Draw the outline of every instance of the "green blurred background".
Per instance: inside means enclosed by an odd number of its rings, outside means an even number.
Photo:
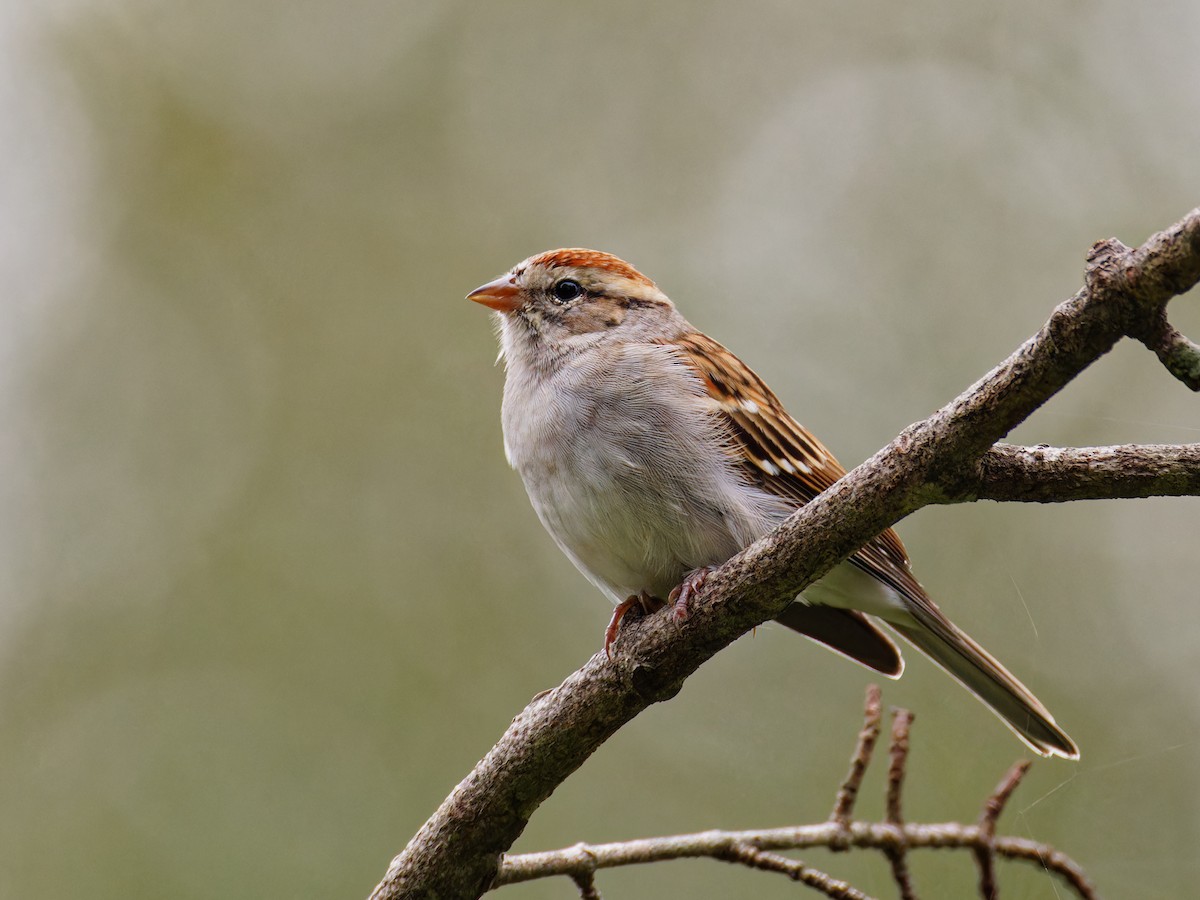
[[[3,5],[0,15],[0,405],[0,895],[7,897],[358,897],[534,693],[555,684],[598,648],[609,608],[543,534],[500,448],[500,372],[488,316],[462,296],[529,254],[558,245],[594,246],[629,258],[769,380],[795,413],[853,465],[1008,355],[1080,281],[1086,247],[1111,234],[1135,244],[1200,201],[1200,6],[1192,2],[925,2],[557,3],[79,0]],[[1200,878],[1197,499],[1042,506],[979,505],[927,510],[901,525],[921,577],[946,609],[1036,690],[1084,749],[1082,763],[1038,762],[1001,828],[1055,844],[1079,859],[1110,897],[1183,898]],[[711,661],[672,703],[650,710],[613,739],[538,812],[516,850],[716,827],[772,826],[824,818],[858,726],[866,672],[770,626]],[[907,811],[914,820],[968,819],[1022,747],[980,706],[921,659],[884,696],[917,711]],[[1123,345],[1013,436],[1059,444],[1200,440],[1200,406],[1141,349]],[[782,878],[693,861],[602,875],[606,895],[634,898],[797,895]],[[916,857],[916,883],[932,898],[969,896],[975,879],[968,855]],[[881,858],[809,856],[872,894],[892,896]],[[1037,870],[1004,868],[1005,898],[1059,897]],[[573,896],[563,880],[504,889],[513,899]],[[1173,320],[1200,337],[1195,297],[1174,304]],[[861,811],[878,815],[881,772],[872,772]]]

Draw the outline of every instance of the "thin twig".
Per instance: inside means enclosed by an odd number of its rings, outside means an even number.
[[[892,864],[893,876],[903,897],[916,897],[907,866],[907,852],[917,849],[969,849],[981,867],[981,897],[992,900],[998,895],[994,856],[1028,862],[1062,878],[1084,900],[1097,900],[1097,893],[1078,864],[1050,846],[1022,838],[995,837],[996,822],[1031,764],[1024,760],[1015,763],[984,802],[977,824],[904,824],[901,797],[905,778],[913,717],[907,710],[894,710],[887,782],[886,821],[879,823],[850,822],[841,811],[851,809],[879,730],[881,703],[879,687],[872,685],[866,693],[863,727],[853,752],[850,773],[838,794],[839,801],[829,820],[818,825],[736,832],[719,830],[598,845],[577,844],[562,850],[506,857],[494,887],[555,875],[567,875],[574,880],[586,900],[599,896],[593,876],[599,869],[677,859],[706,857],[784,875],[839,900],[871,900],[862,892],[848,883],[775,851],[824,847],[832,849],[873,849],[883,852]]]
[[[994,862],[995,849],[994,845],[996,824],[1009,799],[1032,764],[1027,760],[1020,760],[1010,768],[995,790],[985,802],[978,821],[981,841],[973,851],[980,873],[980,895],[985,900],[998,900],[999,893],[996,878]]]
[[[902,793],[909,748],[909,737],[913,714],[905,709],[895,709],[893,713],[886,796],[886,822],[897,829],[898,839],[894,844],[884,848],[884,852],[891,866],[893,877],[900,891],[902,900],[916,900],[917,896],[907,863],[907,843],[904,838],[904,825],[902,813]]]
[[[848,829],[864,776],[871,759],[875,744],[879,736],[881,720],[881,691],[877,685],[871,684],[867,686],[864,713],[864,723],[860,731],[852,757],[849,771],[837,793],[830,821],[836,823],[844,829]]]
[[[602,900],[602,897],[595,883],[595,872],[579,872],[571,875],[572,880],[574,881],[580,893],[580,900]]]
[[[720,857],[724,860],[764,871],[777,873],[813,888],[835,900],[874,900],[870,896],[848,884],[804,863],[773,852],[763,850],[748,842],[732,842],[728,849],[728,855]]]
[[[1130,336],[1139,340],[1156,355],[1167,371],[1193,391],[1200,391],[1200,346],[1181,333],[1168,322],[1165,310],[1161,310],[1159,314],[1146,323],[1144,328],[1136,329]]]
[[[585,846],[594,870],[695,858],[728,859],[729,847],[742,843],[765,851],[806,850],[831,847],[840,838],[840,828],[833,822],[769,829],[735,831],[713,830],[703,832],[647,838],[605,844],[577,845],[559,850],[506,856],[494,887],[557,876],[572,877],[578,870],[580,848]],[[956,822],[932,823],[909,823],[899,828],[887,822],[852,822],[849,833],[850,848],[884,852],[902,840],[908,851],[929,850],[973,850],[986,840],[979,825]],[[1004,859],[1028,863],[1062,878],[1084,900],[1096,900],[1099,896],[1080,866],[1067,855],[1048,845],[1021,837],[997,836],[993,842],[995,853]]]
[[[906,765],[909,748],[910,727],[914,717],[912,713],[905,709],[894,709],[893,714],[886,799],[886,816],[889,823],[899,826],[903,825],[903,820],[901,804],[903,783],[906,771]]]
[[[1000,855],[1010,859],[1031,862],[1063,878],[1079,896],[1083,900],[1099,900],[1100,895],[1080,865],[1065,854],[1047,845],[1021,838],[1007,837],[994,839],[995,852]]]

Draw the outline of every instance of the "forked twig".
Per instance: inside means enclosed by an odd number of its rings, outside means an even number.
[[[982,843],[974,848],[974,853],[980,872],[980,895],[985,900],[995,900],[998,896],[994,862],[995,852],[995,830],[997,821],[1013,792],[1029,769],[1031,764],[1029,760],[1020,760],[1011,767],[992,794],[986,800],[978,822]]]
[[[893,715],[886,796],[886,822],[896,829],[897,837],[895,844],[884,850],[891,866],[893,877],[900,891],[902,900],[917,900],[906,858],[907,848],[901,804],[901,798],[909,748],[909,735],[913,714],[905,709],[894,709]]]
[[[572,877],[585,900],[599,900],[594,877],[600,869],[689,858],[709,858],[783,875],[837,900],[873,900],[867,894],[848,883],[778,851],[823,847],[832,850],[871,849],[885,854],[902,898],[916,900],[917,895],[908,869],[907,854],[917,849],[966,849],[973,854],[980,872],[980,896],[988,900],[998,898],[995,857],[1029,862],[1062,879],[1082,900],[1097,900],[1098,894],[1079,864],[1053,847],[1030,839],[996,835],[997,822],[1011,796],[1031,766],[1027,760],[1015,763],[985,801],[977,823],[912,824],[903,822],[902,793],[908,763],[912,714],[903,708],[893,711],[884,821],[871,823],[853,820],[853,809],[881,729],[881,700],[879,688],[872,684],[866,691],[863,726],[858,736],[847,776],[838,789],[830,819],[819,824],[772,829],[739,831],[718,830],[597,845],[579,844],[561,850],[505,857],[493,887],[558,875]]]

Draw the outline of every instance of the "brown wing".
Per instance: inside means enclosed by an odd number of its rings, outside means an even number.
[[[836,482],[845,472],[831,452],[786,412],[780,402],[762,379],[719,343],[698,332],[672,342],[701,380],[727,420],[734,447],[749,482],[802,505]],[[864,614],[853,610],[795,604],[778,617],[783,624],[883,674],[898,678],[904,666],[895,643]],[[889,584],[909,582],[920,593],[920,587],[907,571],[907,557],[898,537],[890,529],[853,557],[852,562]]]
[[[675,341],[685,362],[692,367],[727,420],[735,451],[749,481],[770,492],[804,504],[838,480],[845,471],[826,448],[789,415],[764,382],[724,347],[701,333],[693,333]],[[911,643],[987,704],[1032,748],[1041,754],[1078,758],[1078,748],[1037,698],[991,655],[946,618],[912,575],[904,546],[893,530],[887,529],[850,558],[850,562],[899,593],[914,621],[888,622]],[[893,654],[896,648],[865,616],[853,611],[816,606],[798,609],[795,603],[779,618],[783,623],[886,674],[898,675],[900,670],[889,671],[888,643]],[[854,623],[830,617],[825,611],[850,613],[859,619]],[[862,625],[880,634],[877,642]]]
[[[722,345],[698,331],[675,340],[687,363],[695,370],[726,418],[748,480],[765,490],[796,501],[797,505],[805,504],[845,475],[845,470],[823,444],[787,413],[779,400],[761,378]],[[933,606],[909,570],[908,556],[897,534],[889,528],[851,558],[851,562],[915,602]]]

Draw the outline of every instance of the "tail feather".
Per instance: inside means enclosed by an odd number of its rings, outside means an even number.
[[[971,638],[939,614],[933,621],[910,625],[889,621],[888,625],[982,701],[1020,738],[1034,751],[1044,756],[1058,756],[1068,759],[1079,759],[1079,751],[1073,740],[1059,727],[1046,707],[999,662]]]
[[[867,616],[858,611],[819,605],[810,605],[800,600],[791,604],[777,617],[776,621],[858,663],[890,678],[900,678],[904,665],[899,649],[889,635]]]

